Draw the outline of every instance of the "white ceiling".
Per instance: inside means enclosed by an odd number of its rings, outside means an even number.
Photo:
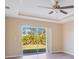
[[[63,18],[67,18],[69,16],[74,15],[74,10],[73,12],[74,9],[73,8],[69,9],[63,9],[68,12],[68,14],[64,14],[60,13],[57,9],[57,13],[55,12],[51,14],[47,14],[51,11],[53,11],[51,9],[41,8],[37,7],[40,6],[47,6],[51,7],[52,3],[51,0],[5,0],[6,2],[6,4],[5,5],[10,7],[10,9],[6,9],[5,12],[6,12],[6,16],[12,16],[10,15],[22,17],[22,16],[18,15],[19,12],[24,14],[28,16],[23,16],[25,17],[29,17],[36,18],[45,19],[51,21],[61,21],[66,20]],[[59,0],[61,6],[63,6],[74,5],[74,1],[72,0]]]

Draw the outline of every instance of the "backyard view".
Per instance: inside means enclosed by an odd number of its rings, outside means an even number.
[[[24,27],[23,30],[22,41],[22,45],[23,49],[26,53],[28,50],[30,52],[31,50],[31,53],[38,50],[38,51],[43,52],[45,52],[46,48],[46,33],[45,29],[39,28],[34,28],[28,27]]]

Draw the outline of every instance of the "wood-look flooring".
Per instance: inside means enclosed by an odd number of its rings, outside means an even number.
[[[74,57],[75,56],[64,53],[58,53],[48,54],[44,53],[44,54],[31,55],[26,55],[22,57],[18,57],[16,58],[17,57],[13,58],[5,58],[8,59],[74,59]]]

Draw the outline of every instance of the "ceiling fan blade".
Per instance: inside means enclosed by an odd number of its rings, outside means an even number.
[[[48,13],[51,14],[54,12],[52,11],[50,12]]]
[[[43,6],[38,6],[38,7],[43,8],[54,9],[51,7],[47,7]]]
[[[9,6],[5,6],[6,9],[10,9],[10,7]]]
[[[74,8],[74,6],[72,5],[70,6],[65,6],[57,8],[58,9],[65,9]]]
[[[66,11],[60,10],[60,12],[65,13],[63,14],[68,14]]]

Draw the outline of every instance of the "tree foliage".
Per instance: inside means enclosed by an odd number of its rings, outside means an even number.
[[[40,32],[37,34],[33,32],[28,32],[26,35],[22,36],[22,43],[23,45],[36,44],[41,44],[45,45],[46,43],[46,34],[41,32]]]

